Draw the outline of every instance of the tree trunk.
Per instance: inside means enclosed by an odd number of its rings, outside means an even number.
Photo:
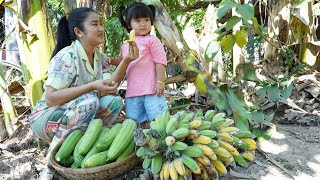
[[[199,40],[199,47],[198,54],[202,65],[207,63],[204,56],[205,52],[206,49],[208,45],[212,40],[217,38],[219,36],[215,33],[214,33],[217,29],[218,28],[215,14],[217,9],[216,9],[214,5],[209,5],[207,8],[205,16],[203,22],[203,30],[200,35]],[[225,76],[223,64],[222,54],[221,49],[220,49],[214,59],[209,63],[208,68],[208,73],[212,74],[213,81],[223,81],[225,80]],[[217,72],[213,71],[213,67],[217,67]]]
[[[171,19],[169,14],[167,12],[162,4],[159,0],[139,0],[147,4],[151,4],[155,6],[156,8],[156,15],[154,25],[159,33],[163,39],[164,44],[176,55],[175,60],[176,62],[185,73],[184,51],[185,52],[189,52],[186,44],[182,38],[177,28]],[[186,51],[185,50],[186,47]]]
[[[54,39],[51,27],[50,19],[48,13],[48,11],[45,0],[18,0],[19,24],[19,29],[18,42],[21,61],[23,63],[24,77],[26,82],[28,82],[28,93],[31,103],[32,108],[36,103],[37,101],[41,99],[43,92],[43,82],[46,76],[51,54],[54,48]]]
[[[296,43],[300,45],[299,53],[299,57],[302,63],[304,63],[311,67],[316,65],[317,52],[312,52],[312,50],[310,46],[310,43],[316,41],[315,36],[315,28],[313,24],[312,7],[312,2],[308,2],[310,3],[303,3],[305,4],[301,7],[295,10],[292,16],[292,21],[291,25],[292,31],[291,40],[290,44],[294,44]]]
[[[5,31],[6,37],[8,37],[5,48],[6,49],[5,54],[6,52],[6,58],[5,60],[10,62],[10,64],[15,64],[19,66],[20,66],[19,54],[17,41],[16,34],[17,31],[13,31],[16,25],[17,16],[10,10],[6,8],[5,9]]]
[[[13,105],[11,97],[7,90],[6,83],[5,78],[4,80],[3,67],[1,62],[0,64],[0,96],[2,106],[2,110],[4,115],[4,121],[2,118],[0,121],[0,142],[4,140],[3,138],[5,138],[5,134],[7,134],[9,138],[12,136],[17,128],[17,126],[15,125],[17,121],[17,115],[15,107]],[[0,52],[2,53],[2,49]],[[2,57],[1,60],[2,62]]]
[[[280,46],[280,44],[288,44],[289,40],[289,34],[290,12],[290,8],[291,0],[276,0],[274,4],[272,0],[269,0],[269,7],[272,8],[268,23],[268,31],[269,37],[272,43],[277,45]],[[278,49],[271,45],[271,44],[267,43],[265,47],[265,53],[264,58],[266,59],[275,60],[279,61],[279,57],[280,57]]]

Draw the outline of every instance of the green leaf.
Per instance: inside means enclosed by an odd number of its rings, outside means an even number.
[[[256,111],[258,110],[254,111],[251,112],[253,116],[254,123],[260,123],[264,121],[264,115],[262,111]]]
[[[225,28],[226,26],[226,21],[225,23],[219,26],[214,32],[215,33],[221,33],[221,30]]]
[[[301,0],[301,1],[292,5],[291,8],[301,8],[302,7],[307,3],[311,2],[313,0]]]
[[[219,19],[220,19],[232,9],[231,7],[220,7],[216,12],[216,14],[218,18]]]
[[[260,26],[256,17],[253,17],[252,19],[254,27],[258,29],[259,27]]]
[[[286,82],[281,82],[284,84],[282,84],[283,86],[280,93],[281,93],[281,96],[286,99],[289,98],[293,90],[294,82],[294,78],[289,78],[291,79],[284,81]]]
[[[234,118],[236,122],[236,127],[242,131],[248,131],[249,129],[249,121],[241,116],[235,115]]]
[[[272,121],[275,113],[270,113],[272,114],[265,114],[265,121],[270,122]]]
[[[242,94],[239,94],[242,92],[235,92],[235,90],[228,88],[226,95],[228,103],[233,111],[235,113],[244,118],[248,120],[252,120],[253,118],[252,114],[251,113],[247,108],[247,106],[245,102],[244,103],[244,98]]]
[[[227,7],[234,8],[238,6],[238,4],[230,0],[224,0],[226,1],[222,1],[219,3],[219,7]]]
[[[263,86],[259,86],[257,92],[259,98],[259,102],[262,103],[264,102],[266,96],[267,90],[267,88]]]
[[[248,34],[246,30],[242,29],[243,30],[238,30],[235,35],[236,39],[236,44],[241,48],[242,48],[247,44],[248,40]]]
[[[270,85],[268,86],[267,87],[267,91],[268,97],[270,101],[274,101],[278,100],[280,96],[279,91],[279,87],[276,85]]]
[[[232,30],[232,29],[237,23],[241,21],[241,18],[237,16],[233,16],[227,21],[226,28],[227,31]]]
[[[257,137],[259,142],[261,142],[261,141],[270,139],[270,134],[269,136],[268,132],[262,131],[262,130],[258,128],[254,128],[252,131],[253,134]]]
[[[251,20],[254,16],[254,8],[252,4],[242,4],[244,5],[239,5],[236,10],[236,12],[240,14],[242,17],[243,18],[246,20]]]
[[[236,39],[234,35],[232,34],[230,34],[226,36],[221,40],[220,44],[222,48],[222,49],[224,52],[228,52],[231,51],[234,46]]]
[[[205,51],[205,59],[207,63],[208,63],[213,60],[217,53],[219,52],[220,48],[220,43],[218,41],[214,40],[210,42],[207,47]]]

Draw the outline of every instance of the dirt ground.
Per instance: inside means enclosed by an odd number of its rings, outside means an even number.
[[[229,174],[219,179],[226,180],[253,179],[260,180],[285,180],[289,179],[308,180],[313,180],[320,179],[320,126],[305,126],[293,125],[275,124],[271,134],[271,139],[268,141],[259,142],[259,149],[256,153],[256,159],[247,169],[239,167],[229,171]],[[6,141],[0,145],[0,179],[37,179],[41,170],[45,167],[46,161],[45,157],[48,146],[41,141],[36,139],[31,130],[28,123],[24,122],[24,126],[20,132],[13,139]],[[128,171],[126,174],[115,179],[132,179],[142,172],[138,167],[133,170]],[[60,177],[55,177],[55,179],[64,179]]]

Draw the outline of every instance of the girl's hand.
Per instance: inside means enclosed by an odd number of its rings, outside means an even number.
[[[93,90],[97,90],[99,91],[101,95],[105,95],[115,93],[117,91],[118,83],[113,82],[115,81],[105,80],[95,80],[97,81],[93,81],[92,84]]]
[[[157,82],[156,85],[156,94],[159,95],[159,96],[164,94],[165,84],[163,83]]]

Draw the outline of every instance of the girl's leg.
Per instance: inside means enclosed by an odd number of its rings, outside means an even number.
[[[125,102],[126,110],[126,117],[134,120],[139,124],[147,120],[149,120],[148,119],[144,105],[145,97],[147,96],[137,96],[139,97],[134,97],[126,98],[126,104]]]
[[[155,119],[155,117],[161,114],[165,111],[168,110],[168,106],[166,102],[166,99],[164,95],[160,96],[156,95],[147,95],[145,99],[145,103],[144,103],[147,115],[149,120],[151,121]]]
[[[109,96],[104,96],[100,98],[99,103],[99,110],[97,114],[97,118],[101,118],[106,126],[112,125],[117,119],[120,113],[123,108],[123,102],[120,96],[119,96],[107,95]]]

